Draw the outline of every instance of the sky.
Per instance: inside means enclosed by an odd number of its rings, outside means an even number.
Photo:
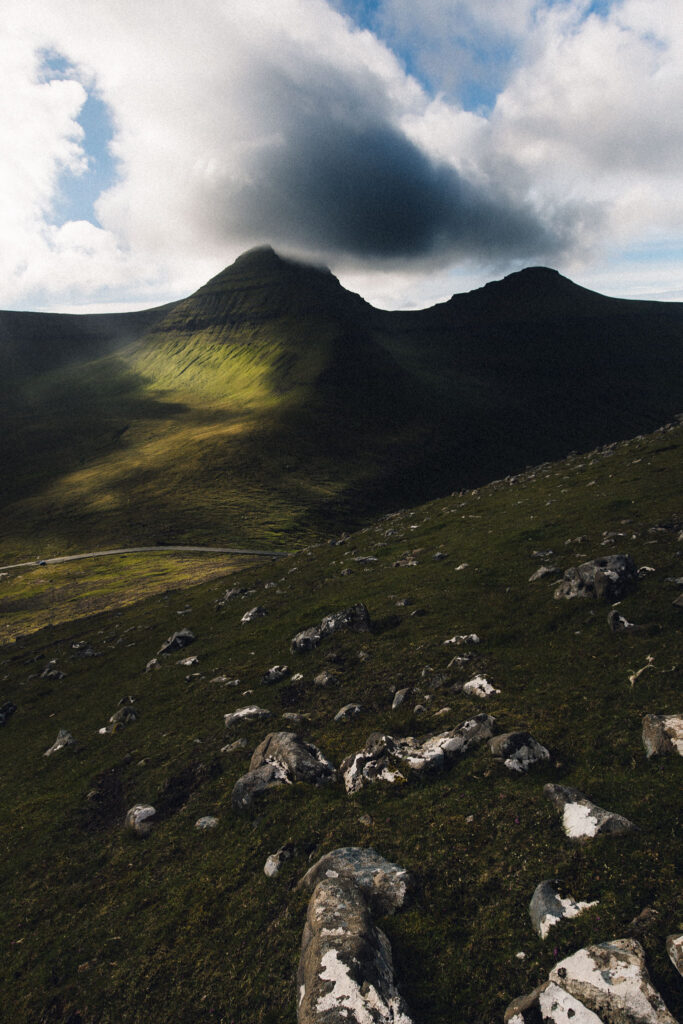
[[[144,308],[188,295],[254,245],[271,244],[279,253],[329,266],[345,286],[383,308],[422,308],[529,265],[549,265],[589,288],[621,297],[683,298],[683,5],[679,0],[169,0],[3,0],[0,21],[0,308],[87,312]]]

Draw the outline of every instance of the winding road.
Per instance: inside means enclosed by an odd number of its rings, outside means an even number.
[[[236,548],[210,547],[183,545],[157,545],[159,546],[125,548],[91,552],[34,560],[10,565],[0,566],[0,571],[43,565],[50,565],[90,558],[148,552],[161,553],[183,552],[196,553],[213,553],[260,556],[276,559],[283,557],[291,552],[278,552]]]

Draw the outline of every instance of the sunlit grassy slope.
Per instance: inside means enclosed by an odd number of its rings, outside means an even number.
[[[646,759],[640,737],[644,713],[681,713],[681,609],[672,605],[683,573],[680,478],[683,426],[609,447],[381,519],[339,545],[321,544],[269,565],[48,629],[0,649],[0,698],[18,709],[1,729],[0,842],[3,876],[0,930],[6,991],[0,1018],[14,1024],[234,1024],[296,1024],[296,971],[308,897],[294,887],[314,859],[342,845],[369,845],[415,874],[418,889],[408,909],[380,923],[390,937],[401,990],[420,1024],[489,1024],[500,1021],[507,1002],[543,981],[553,963],[584,945],[634,934],[631,922],[647,906],[655,912],[640,938],[652,979],[675,1019],[683,1019],[682,989],[664,948],[665,936],[682,930],[680,897],[682,757]],[[549,764],[518,778],[494,763],[484,746],[442,774],[392,786],[377,783],[351,799],[339,782],[320,790],[301,784],[264,793],[248,814],[231,810],[231,790],[266,731],[291,727],[282,712],[306,713],[305,735],[338,765],[375,730],[410,736],[450,728],[484,709],[496,718],[500,731],[526,727],[552,752]],[[604,553],[626,552],[649,570],[618,610],[642,631],[611,634],[604,603],[552,600],[553,581],[527,582],[538,565],[537,549],[559,570]],[[578,845],[567,839],[541,787],[547,780],[576,786],[599,804],[633,819],[640,831]],[[559,878],[576,900],[599,901],[595,908],[554,928],[544,943],[533,932],[526,910],[535,886],[546,878]],[[369,634],[339,634],[308,655],[292,656],[288,643],[295,632],[354,602],[365,601],[375,625]],[[122,832],[123,815],[133,803],[150,801],[160,816],[150,839],[136,842]],[[197,641],[154,673],[143,668],[168,635],[182,625],[196,631]],[[272,720],[225,734],[223,714],[252,703],[273,711]],[[110,737],[97,734],[126,694],[134,697],[138,721]],[[481,672],[502,692],[484,703],[450,687]],[[446,668],[457,649],[443,643],[457,632],[481,636],[469,665]],[[276,879],[263,875],[266,857],[290,841],[295,852]],[[304,679],[264,686],[262,674],[274,664],[287,664]],[[44,759],[60,727],[72,731],[78,746]],[[351,700],[363,705],[362,715],[346,723],[332,721],[336,711]],[[390,712],[393,691],[408,685],[418,689],[403,710]],[[224,589],[240,585],[254,592],[215,608]],[[193,823],[207,813],[220,818],[216,832],[198,833]],[[312,681],[324,667],[338,675],[337,685],[321,690]],[[248,626],[239,624],[245,610],[259,603],[269,614]],[[242,735],[245,749],[222,755],[220,747]],[[64,679],[42,677],[52,658]],[[177,663],[190,652],[200,659],[193,669]],[[408,551],[418,565],[393,566]]]
[[[34,553],[57,554],[99,544],[182,541],[289,547],[333,528],[363,523],[374,513],[488,479],[533,462],[651,428],[683,408],[683,313],[680,304],[616,301],[585,291],[550,270],[530,269],[426,311],[409,313],[381,312],[345,290],[329,272],[282,259],[268,248],[249,252],[189,298],[165,309],[115,317],[62,318],[45,314],[0,314],[0,349],[7,367],[0,439],[2,510],[0,553],[6,560]]]

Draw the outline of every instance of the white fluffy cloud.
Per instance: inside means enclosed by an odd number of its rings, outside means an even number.
[[[383,0],[376,20],[378,35],[359,29],[324,0],[153,0],[95,4],[87,0],[6,0],[0,37],[0,216],[4,242],[0,258],[0,306],[59,308],[110,300],[144,304],[188,293],[250,245],[265,242],[328,262],[349,284],[385,305],[412,305],[434,301],[493,272],[544,260],[588,282],[600,260],[619,275],[618,249],[666,242],[670,252],[683,227],[683,130],[678,113],[683,99],[683,13],[665,0],[615,0],[606,16],[591,14],[587,0],[492,0],[485,6],[474,0]],[[97,223],[56,219],[62,176],[88,173],[87,143],[78,119],[88,91],[95,88],[112,112],[118,179],[96,202]],[[457,81],[481,75],[499,92],[493,109],[469,113],[457,99]],[[41,53],[60,53],[74,69],[60,79],[41,78]],[[407,74],[402,59],[412,33],[415,67],[427,68],[434,92]],[[626,290],[642,292],[630,263]],[[464,66],[453,76],[447,66],[457,58]],[[494,68],[496,48],[506,51]]]

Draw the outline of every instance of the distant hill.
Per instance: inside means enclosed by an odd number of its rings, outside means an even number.
[[[2,438],[2,551],[8,556],[25,554],[37,545],[49,555],[100,542],[204,541],[287,545],[325,530],[358,526],[374,514],[508,474],[531,464],[652,429],[683,409],[683,308],[682,304],[611,299],[583,289],[550,269],[530,268],[421,312],[379,311],[343,288],[330,271],[283,258],[267,247],[249,251],[186,300],[143,313],[82,317],[0,312],[0,352],[5,372]]]

